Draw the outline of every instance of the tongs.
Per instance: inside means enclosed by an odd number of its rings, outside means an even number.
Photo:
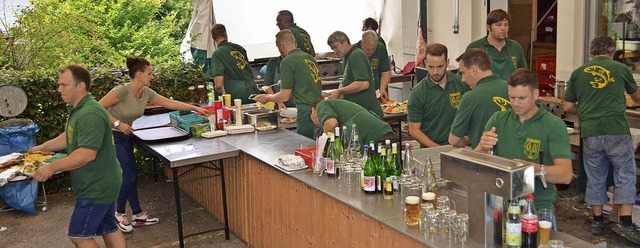
[[[272,85],[267,86],[265,85],[261,87],[261,90],[264,92],[272,87],[281,85],[281,80],[278,80],[278,82]]]

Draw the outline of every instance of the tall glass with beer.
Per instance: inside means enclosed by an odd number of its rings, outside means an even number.
[[[404,218],[407,225],[411,226],[415,226],[419,224],[420,220],[420,209],[421,211],[420,202],[420,198],[416,196],[406,196],[405,201],[406,205],[404,211]]]
[[[538,217],[539,225],[538,223],[539,231],[539,245],[548,244],[552,227],[553,210],[552,209],[544,208],[540,208],[542,209],[538,209]]]

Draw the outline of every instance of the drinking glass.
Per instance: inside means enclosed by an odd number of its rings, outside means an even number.
[[[456,216],[456,228],[458,232],[457,238],[460,242],[465,243],[468,237],[469,226],[468,222],[469,218],[468,214],[461,213]]]
[[[407,225],[411,226],[415,226],[419,224],[420,220],[420,198],[416,196],[409,196],[405,198],[405,207],[403,216],[405,221]]]
[[[548,243],[551,248],[563,248],[564,246],[564,242],[560,240],[549,240],[549,242]]]
[[[318,173],[320,176],[322,172],[326,167],[326,158],[322,157],[317,157],[313,169],[314,173]]]
[[[538,209],[539,231],[539,236],[540,240],[539,244],[548,244],[552,227],[553,219],[552,221],[553,215],[553,210],[548,208],[540,208],[542,209]]]
[[[427,222],[425,226],[425,235],[432,238],[436,235],[437,231],[437,227],[438,211],[435,209],[428,209],[426,214],[426,218]]]

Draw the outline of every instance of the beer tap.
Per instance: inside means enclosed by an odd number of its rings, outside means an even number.
[[[547,188],[547,184],[545,178],[545,174],[546,174],[543,161],[544,153],[541,149],[540,151],[539,156],[540,165],[541,167],[540,172],[536,173],[536,175],[541,181],[543,188],[545,189]]]

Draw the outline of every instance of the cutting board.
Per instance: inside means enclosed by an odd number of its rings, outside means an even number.
[[[147,129],[137,130],[132,133],[139,139],[145,142],[152,142],[173,141],[182,140],[188,138],[188,133],[182,129],[172,126],[166,126],[162,127],[152,128]]]

